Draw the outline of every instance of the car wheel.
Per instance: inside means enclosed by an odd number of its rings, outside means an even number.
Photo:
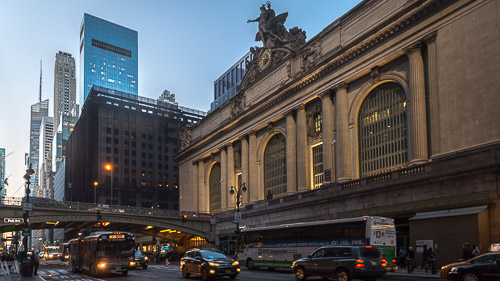
[[[128,274],[128,270],[126,271],[122,271],[122,275],[126,276]]]
[[[336,276],[338,281],[349,281],[350,279],[348,272],[344,269],[340,269],[339,271],[338,269]]]
[[[301,266],[300,266],[295,269],[295,275],[296,279],[300,281],[305,280],[306,280],[307,276],[306,278],[305,269]]]
[[[182,274],[183,278],[189,278],[190,275],[186,267],[184,265],[182,268]]]
[[[237,274],[231,274],[233,275],[229,275],[230,280],[231,279],[235,279],[237,276]]]
[[[208,271],[204,268],[202,268],[201,273],[201,279],[205,281],[210,279],[209,278]]]
[[[247,259],[246,264],[247,268],[250,270],[256,269],[255,268],[254,261],[251,259]]]
[[[467,272],[463,274],[461,280],[464,281],[479,281],[479,278],[477,274],[473,272]]]

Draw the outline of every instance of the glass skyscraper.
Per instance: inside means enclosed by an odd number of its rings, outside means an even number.
[[[88,14],[84,14],[80,30],[80,68],[79,101],[82,107],[93,85],[100,86],[136,95],[138,94],[138,32],[96,17]]]
[[[30,155],[29,157],[31,166],[35,173],[31,179],[31,194],[38,194],[39,186],[38,182],[39,178],[39,173],[38,169],[39,161],[39,145],[40,129],[42,120],[44,116],[48,116],[49,100],[47,99],[32,105],[31,108],[30,136]]]

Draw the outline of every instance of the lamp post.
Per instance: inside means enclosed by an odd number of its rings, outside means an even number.
[[[30,181],[31,177],[35,172],[32,168],[31,163],[30,163],[28,168],[24,177],[26,184],[26,188],[25,193],[26,203],[29,203],[30,192],[30,188],[29,187],[31,183]],[[26,254],[28,250],[29,232],[29,230],[24,237],[23,240],[24,250]],[[25,229],[29,229],[29,222],[28,224],[29,218],[29,212],[30,211],[26,210],[23,217],[24,217]]]
[[[93,182],[94,188],[94,204],[96,204],[96,191],[99,183],[96,181]]]
[[[105,166],[105,170],[110,171],[111,183],[110,182],[111,196],[111,205],[113,205],[113,166],[110,164],[106,164]]]
[[[235,214],[235,218],[236,228],[235,233],[237,236],[236,244],[235,246],[236,256],[238,255],[239,251],[239,247],[240,231],[239,226],[241,218],[240,208],[241,202],[241,197],[243,193],[247,191],[247,188],[244,182],[241,186],[236,186],[238,187],[231,186],[230,193],[231,195],[235,195],[236,197],[236,205],[237,211]]]

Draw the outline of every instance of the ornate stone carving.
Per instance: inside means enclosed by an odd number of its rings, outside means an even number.
[[[189,127],[187,126],[182,126],[179,130],[179,137],[181,146],[181,150],[185,149],[186,148],[191,144],[192,138],[192,133]]]
[[[311,144],[321,140],[322,136],[322,129],[321,131],[317,131],[315,125],[315,116],[318,114],[322,115],[322,111],[321,104],[315,104],[307,110],[307,122],[308,126],[307,127],[308,143]]]
[[[322,44],[320,40],[318,40],[302,52],[302,62],[301,71],[303,72],[307,72],[319,62],[321,55],[322,48]]]
[[[372,79],[372,80],[377,81],[381,80],[380,79],[381,72],[381,68],[378,66],[376,66],[371,69],[370,75]]]
[[[408,55],[414,52],[419,51],[421,50],[422,44],[420,41],[417,42],[409,46],[404,49],[404,52]]]
[[[232,99],[231,104],[231,118],[233,118],[239,115],[244,110],[245,106],[245,96],[243,95],[238,95]]]

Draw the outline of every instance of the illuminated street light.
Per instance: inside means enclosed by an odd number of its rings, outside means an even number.
[[[94,204],[96,204],[96,193],[97,187],[99,183],[96,181],[93,182],[94,188]]]
[[[113,205],[113,166],[110,164],[106,164],[104,168],[106,169],[104,170],[110,171],[111,181],[111,187],[110,185],[111,193],[111,205]]]
[[[236,203],[237,213],[235,213],[235,219],[236,227],[235,234],[237,235],[236,246],[236,255],[237,255],[239,251],[239,247],[240,231],[239,227],[241,216],[240,210],[241,200],[242,194],[247,191],[247,188],[244,182],[241,186],[237,187],[231,186],[230,193],[231,195],[235,195],[236,197]]]

